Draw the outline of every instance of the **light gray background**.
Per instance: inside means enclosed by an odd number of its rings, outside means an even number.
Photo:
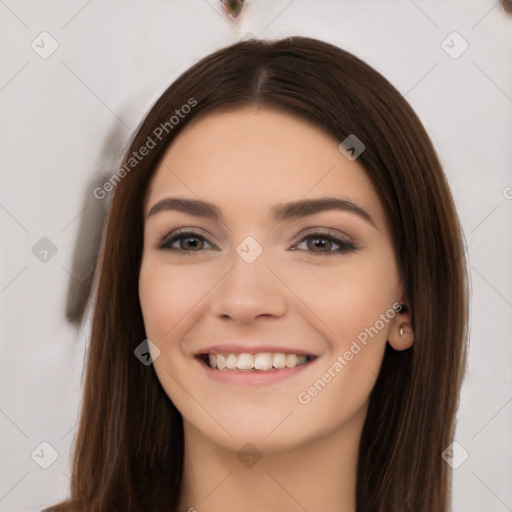
[[[89,325],[76,326],[66,320],[69,291],[74,297],[84,284],[83,263],[94,244],[94,225],[107,203],[91,197],[94,181],[117,168],[122,150],[146,111],[171,81],[198,59],[220,47],[237,41],[249,31],[261,39],[303,34],[328,41],[353,52],[381,72],[406,96],[432,137],[448,177],[464,227],[471,267],[472,295],[470,359],[458,414],[456,440],[470,456],[454,472],[454,512],[512,511],[512,486],[511,427],[512,423],[511,342],[512,293],[511,280],[512,210],[512,17],[505,16],[496,1],[370,0],[249,0],[239,24],[228,21],[215,0],[117,1],[0,1],[0,165],[0,223],[2,231],[0,279],[1,371],[0,422],[1,436],[0,511],[38,510],[64,498],[68,493],[70,448],[75,434],[81,396],[81,379]],[[59,251],[44,263],[31,250],[41,237],[48,237]],[[44,470],[30,457],[34,450],[48,458],[50,450],[38,447],[45,440],[58,452],[58,459]],[[41,52],[51,49],[51,39],[39,35],[46,30],[59,46],[46,60],[31,48],[32,41]],[[461,48],[462,40],[446,37],[456,30],[470,47],[455,59],[444,50],[448,44],[453,54]],[[465,453],[459,447],[455,457]]]

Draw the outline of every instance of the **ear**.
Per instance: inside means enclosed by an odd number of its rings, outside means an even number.
[[[402,306],[396,313],[388,337],[388,341],[392,348],[398,351],[402,351],[411,348],[414,342],[414,332],[412,326],[412,318],[411,309],[407,300],[402,296],[401,300],[397,302]]]

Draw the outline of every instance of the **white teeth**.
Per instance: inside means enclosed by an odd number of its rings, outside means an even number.
[[[220,370],[233,370],[235,369],[247,371],[259,370],[264,371],[273,369],[294,368],[304,364],[308,361],[307,357],[303,355],[279,353],[267,353],[250,354],[246,353],[238,354],[208,354],[208,363],[211,368],[216,368]]]
[[[273,364],[273,357],[271,353],[260,353],[255,355],[254,360],[254,368],[260,370],[269,370],[272,368]]]
[[[213,356],[214,360],[214,363],[209,365],[213,368],[217,367],[219,370],[223,370],[226,366],[226,359],[224,355],[220,354]],[[216,361],[215,363],[215,359],[216,357]]]
[[[287,354],[286,359],[286,365],[288,368],[292,368],[296,366],[297,364],[297,356],[294,354]]]
[[[237,367],[237,363],[238,359],[237,355],[233,354],[229,354],[226,359],[226,368],[229,369],[234,369]]]
[[[282,353],[277,353],[273,355],[273,366],[277,369],[281,369],[286,367],[286,354]]]
[[[243,353],[245,354],[240,354],[238,357],[237,368],[241,370],[249,370],[254,368],[254,359],[253,355]]]

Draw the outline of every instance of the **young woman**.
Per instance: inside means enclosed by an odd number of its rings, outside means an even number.
[[[319,40],[296,37],[275,41],[245,41],[220,50],[191,67],[163,93],[137,130],[121,168],[96,194],[115,187],[98,264],[98,277],[81,420],[75,446],[70,499],[49,511],[344,512],[446,512],[450,505],[450,469],[441,455],[453,440],[455,415],[466,359],[467,289],[462,233],[449,188],[431,141],[411,107],[386,79],[352,54]]]

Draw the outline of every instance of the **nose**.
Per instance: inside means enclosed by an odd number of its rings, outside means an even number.
[[[210,297],[210,312],[218,318],[225,320],[230,319],[240,325],[249,325],[258,318],[276,318],[281,317],[286,313],[287,305],[286,291],[281,282],[277,279],[272,271],[268,269],[263,255],[253,262],[248,263],[235,253],[233,257],[231,268],[212,291]]]

